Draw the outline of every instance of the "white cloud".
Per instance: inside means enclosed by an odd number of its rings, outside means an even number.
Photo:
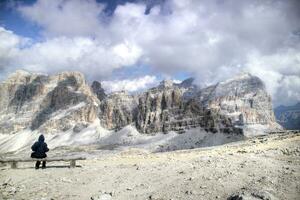
[[[0,27],[0,65],[0,69],[2,69],[6,68],[9,61],[17,54],[18,48],[17,48],[20,42],[20,38],[12,34],[12,32]]]
[[[103,87],[106,91],[111,92],[122,91],[124,90],[129,92],[133,92],[140,91],[158,84],[159,83],[157,78],[154,76],[147,76],[149,75],[146,76],[133,79],[129,79],[110,81],[103,81],[102,84]]]
[[[0,41],[3,41],[0,50],[0,66],[6,67],[5,65],[9,66],[13,69],[18,68],[22,68],[26,70],[47,73],[52,73],[67,70],[75,70],[84,72],[91,78],[102,78],[112,73],[112,71],[121,67],[132,65],[137,62],[142,52],[140,48],[134,44],[127,42],[120,43],[114,46],[107,46],[96,40],[85,37],[73,37],[75,38],[59,37],[49,39],[43,42],[33,44],[24,48],[22,47],[21,38],[13,33],[2,28],[0,31]]]
[[[247,70],[261,78],[266,84],[267,89],[272,96],[275,100],[275,105],[282,104],[294,104],[300,101],[300,52],[293,49],[288,50],[275,54],[263,56],[257,54],[253,54],[249,56],[249,61],[246,67]]]
[[[300,50],[300,12],[300,3],[296,0],[288,0],[284,1],[276,0],[221,1],[215,0],[167,0],[161,7],[156,6],[151,9],[149,14],[145,15],[146,4],[140,3],[128,3],[118,6],[112,16],[106,16],[104,12],[104,5],[93,0],[38,0],[35,4],[27,6],[21,6],[17,8],[24,17],[42,27],[42,33],[46,40],[23,48],[19,48],[19,43],[11,42],[12,46],[7,46],[0,56],[1,66],[20,67],[36,71],[49,72],[64,70],[80,70],[90,77],[99,79],[109,76],[114,70],[136,64],[137,62],[151,66],[156,72],[171,76],[179,71],[183,71],[195,75],[197,80],[200,85],[210,84],[230,77],[237,73],[247,70],[261,77],[266,83],[268,89],[275,99],[276,103],[299,101],[298,80],[300,72],[299,54]],[[288,94],[286,99],[281,98],[281,93],[282,86]],[[13,33],[9,34],[16,37]]]
[[[96,0],[39,0],[32,5],[24,6],[19,6],[18,9],[22,14],[22,15],[43,28],[44,28],[43,33],[47,36],[58,36],[62,35],[69,36],[94,36],[96,33],[101,32],[100,24],[100,20],[104,7],[104,5],[96,3]]]
[[[30,39],[22,37],[16,35],[11,31],[7,30],[2,27],[0,27],[0,72],[3,71],[15,70],[14,66],[11,66],[11,62],[19,55],[20,50],[30,43]],[[0,78],[5,75],[4,74],[0,74]]]

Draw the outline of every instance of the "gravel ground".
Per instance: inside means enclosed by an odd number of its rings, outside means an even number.
[[[56,200],[65,199],[79,200],[86,199],[102,200],[115,199],[159,200],[182,199],[237,199],[242,196],[242,199],[300,199],[300,133],[294,134],[279,134],[254,138],[247,140],[214,147],[158,153],[151,153],[141,149],[129,149],[119,152],[94,155],[83,161],[77,161],[77,168],[69,168],[68,163],[60,162],[50,162],[47,169],[34,170],[33,163],[20,163],[18,169],[12,169],[5,165],[0,166],[0,199],[52,199]]]

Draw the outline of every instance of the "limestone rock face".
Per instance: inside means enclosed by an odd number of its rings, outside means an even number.
[[[110,95],[101,102],[99,111],[98,115],[102,126],[108,129],[118,130],[134,122],[137,104],[137,97],[133,96],[123,91],[121,92],[117,92]]]
[[[97,81],[95,81],[93,82],[91,87],[94,94],[96,94],[97,97],[100,101],[104,100],[107,95],[106,95],[104,90],[101,86],[101,83]]]
[[[39,131],[48,133],[53,132],[65,131],[73,127],[78,122],[93,122],[97,116],[97,105],[99,101],[92,93],[89,87],[86,83],[83,74],[76,72],[65,72],[52,76],[48,76],[40,74],[32,74],[22,71],[18,71],[13,74],[5,81],[0,84],[0,91],[2,95],[0,97],[0,133],[14,133],[21,130],[28,129],[34,130],[38,129]]]
[[[203,105],[208,109],[212,110],[226,117],[231,121],[233,125],[243,126],[244,125],[253,125],[258,124],[263,125],[267,125],[273,128],[280,128],[276,122],[272,106],[271,98],[269,94],[267,94],[264,83],[257,77],[253,76],[249,74],[244,74],[234,78],[217,84],[201,90],[198,95],[199,99],[199,104]]]
[[[75,72],[64,72],[51,76],[40,74],[33,74],[23,71],[17,71],[0,84],[0,133],[14,133],[26,129],[37,130],[44,133],[54,133],[71,130],[76,134],[96,121],[103,127],[110,130],[118,130],[130,124],[135,126],[140,133],[153,134],[160,132],[167,133],[172,130],[182,134],[187,129],[198,127],[211,132],[242,133],[247,125],[260,125],[269,128],[280,128],[275,120],[270,97],[267,93],[263,82],[258,78],[249,74],[244,74],[209,87],[200,89],[193,84],[193,79],[188,79],[179,84],[174,83],[170,80],[162,81],[158,86],[138,94],[129,94],[123,91],[106,95],[100,83],[96,81],[90,87],[81,73]]]
[[[200,127],[208,131],[216,132],[219,131],[240,133],[241,131],[235,128],[230,120],[226,117],[213,110],[208,109],[204,104],[198,102],[196,94],[197,89],[196,86],[192,85],[192,79],[188,79],[180,84],[176,84],[169,81],[163,81],[159,86],[148,91],[139,97],[139,103],[137,111],[137,115],[136,126],[141,132],[148,133],[176,131],[182,134],[186,129]]]
[[[173,130],[180,131],[184,130],[183,126],[186,125],[194,126],[198,126],[200,120],[197,120],[202,112],[201,108],[191,102],[185,102],[183,98],[184,93],[189,89],[187,88],[183,88],[178,85],[174,84],[170,81],[163,81],[158,87],[150,89],[150,90],[140,95],[138,104],[136,126],[140,131],[145,133],[166,132]]]

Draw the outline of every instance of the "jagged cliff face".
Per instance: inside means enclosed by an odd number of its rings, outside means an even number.
[[[97,116],[97,107],[99,100],[93,95],[82,74],[75,72],[64,72],[54,76],[49,76],[38,74],[32,74],[22,71],[18,71],[13,74],[5,81],[0,84],[0,90],[1,94],[0,101],[0,133],[14,133],[24,129],[39,130],[47,133],[64,131],[70,129],[79,123],[89,123],[94,121]]]
[[[166,132],[176,127],[176,123],[180,124],[185,114],[185,110],[182,95],[183,97],[184,90],[183,90],[169,81],[164,81],[157,88],[153,88],[146,92],[142,94],[139,100],[137,111],[137,118],[136,125],[138,129],[142,132],[147,133],[162,132]]]
[[[201,90],[198,96],[201,104],[212,110],[221,114],[229,118],[234,125],[251,125],[256,124],[269,125],[274,128],[279,127],[277,126],[272,106],[271,98],[266,91],[265,86],[261,80],[257,77],[253,76],[249,74],[245,74],[234,79],[228,80],[224,82],[219,83],[215,85]]]
[[[52,76],[48,76],[40,74],[32,74],[22,71],[18,71],[0,84],[0,133],[14,133],[26,129],[36,130],[47,133],[55,133],[72,129],[74,132],[78,132],[93,122],[98,121],[99,125],[110,130],[118,130],[130,124],[136,127],[139,132],[149,134],[154,134],[158,132],[164,132],[175,131],[182,134],[188,129],[198,127],[211,132],[242,133],[245,125],[263,125],[269,128],[278,128],[273,114],[270,96],[266,93],[264,85],[261,80],[248,74],[237,77],[206,88],[200,89],[193,85],[193,79],[188,79],[180,84],[176,84],[171,81],[164,81],[158,86],[136,95],[132,95],[125,92],[119,92],[106,95],[99,82],[95,82],[89,87],[82,74],[77,72],[65,72]]]
[[[239,133],[243,132],[243,126],[248,125],[255,125],[257,124],[266,126],[271,129],[281,128],[276,123],[272,107],[271,98],[267,93],[263,82],[258,78],[249,74],[245,74],[233,79],[202,89],[196,89],[191,80],[186,81],[181,84],[173,84],[169,82],[163,82],[161,85],[146,92],[140,97],[137,118],[137,127],[140,131],[145,133],[160,132],[167,132],[172,130],[182,132],[187,129],[200,126],[206,130],[214,132],[218,131],[232,133]]]
[[[96,81],[94,81],[91,86],[92,91],[97,97],[100,101],[101,101],[105,99],[107,95],[105,93],[104,89],[102,87],[100,82]]]
[[[164,81],[157,87],[151,89],[140,96],[137,112],[136,126],[141,132],[151,134],[151,133],[160,132],[168,133],[170,131],[176,131],[179,133],[183,133],[187,129],[198,127],[200,126],[209,131],[217,132],[216,125],[224,122],[216,114],[206,109],[194,99],[190,94],[196,91],[196,86],[192,85],[191,82],[187,85],[187,81],[180,84],[175,84],[169,81]]]
[[[102,101],[100,106],[98,116],[100,120],[101,125],[105,128],[109,129],[118,130],[134,122],[136,114],[137,102],[137,97],[133,96],[123,91],[122,92],[118,92],[110,95]]]

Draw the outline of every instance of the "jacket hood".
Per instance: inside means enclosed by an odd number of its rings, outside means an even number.
[[[39,142],[44,142],[45,138],[43,135],[40,135],[38,139]]]

